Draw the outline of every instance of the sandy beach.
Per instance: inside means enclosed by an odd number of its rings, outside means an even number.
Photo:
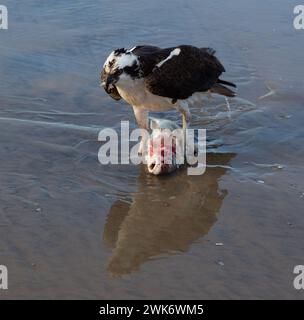
[[[303,264],[304,204],[304,119],[303,70],[304,32],[293,28],[293,8],[296,2],[283,0],[259,2],[235,0],[231,1],[174,1],[174,10],[171,1],[111,1],[75,0],[71,5],[57,0],[53,4],[31,0],[24,2],[7,1],[10,12],[9,29],[0,33],[0,262],[9,269],[9,289],[0,293],[0,299],[296,299],[303,299],[303,292],[293,289],[294,266]],[[121,120],[128,120],[136,127],[132,109],[125,102],[112,100],[99,86],[99,72],[108,54],[114,49],[144,43],[166,47],[181,44],[214,47],[227,70],[224,78],[238,85],[238,97],[230,101],[231,111],[227,111],[225,100],[217,97],[192,109],[192,128],[207,128],[208,149],[206,174],[197,177],[188,176],[184,169],[166,177],[155,177],[147,174],[142,165],[100,165],[97,156],[101,144],[97,140],[98,132],[107,126],[119,130]],[[181,120],[177,112],[171,111],[165,115],[174,120]]]

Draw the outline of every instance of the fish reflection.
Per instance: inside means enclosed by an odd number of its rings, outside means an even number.
[[[187,176],[187,169],[180,170],[177,174],[160,178],[148,175],[143,168],[138,178],[138,190],[132,197],[129,203],[118,200],[112,206],[108,215],[104,230],[103,239],[106,244],[113,249],[107,269],[111,276],[120,276],[131,273],[139,269],[141,265],[150,258],[164,254],[170,254],[187,251],[192,243],[207,234],[217,220],[217,215],[228,192],[219,188],[219,179],[227,172],[227,165],[235,154],[218,154],[213,153],[207,155],[207,162],[210,166],[202,176]]]

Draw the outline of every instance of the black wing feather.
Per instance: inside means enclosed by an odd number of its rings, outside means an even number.
[[[168,57],[171,51],[177,48],[181,50],[178,56],[174,56],[158,68],[158,67],[153,68],[151,72],[146,75],[146,88],[153,94],[174,99],[186,99],[194,93],[208,91],[213,85],[217,83],[219,76],[226,70],[214,55],[214,50],[207,48],[198,48],[191,46],[179,46],[179,47],[164,49],[157,54],[156,64]]]
[[[169,48],[163,49],[155,46],[145,45],[141,45],[143,46],[138,46],[131,52],[138,56],[140,62],[142,75],[143,77],[147,77],[151,73],[155,66],[155,65],[166,58],[174,48]]]

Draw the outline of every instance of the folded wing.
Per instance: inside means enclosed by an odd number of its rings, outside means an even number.
[[[212,88],[218,81],[220,75],[226,70],[214,55],[215,51],[210,48],[198,48],[191,46],[179,46],[179,47],[164,49],[152,48],[150,58],[146,61],[153,61],[153,68],[147,68],[146,73],[145,82],[147,90],[156,95],[162,96],[174,99],[186,99],[196,92],[205,92]],[[151,59],[152,55],[155,58]]]

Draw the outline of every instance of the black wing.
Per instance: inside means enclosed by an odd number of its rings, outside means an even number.
[[[175,48],[170,48],[164,49],[154,46],[146,45],[142,45],[140,46],[136,46],[131,52],[138,56],[140,63],[141,72],[143,77],[147,77],[152,71],[157,63],[158,63],[165,59],[170,53]]]
[[[191,46],[179,46],[179,47],[164,49],[159,52],[158,53],[155,66],[150,73],[146,75],[146,88],[153,94],[174,99],[186,99],[194,93],[208,91],[212,86],[218,82],[219,76],[226,70],[214,55],[215,51],[209,48],[198,48]],[[159,62],[167,58],[173,50],[178,48],[180,49],[180,53],[174,56],[158,67]]]

